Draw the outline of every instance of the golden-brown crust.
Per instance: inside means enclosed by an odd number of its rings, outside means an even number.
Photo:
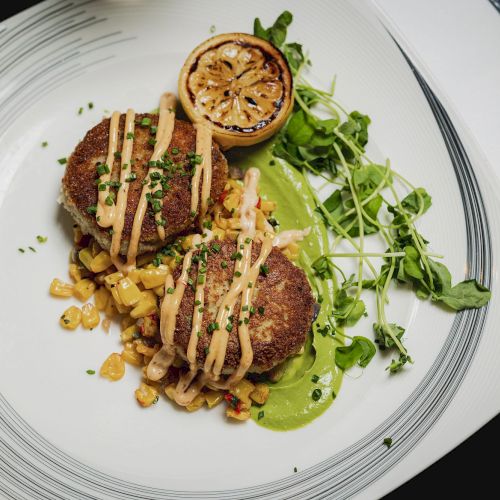
[[[95,216],[89,215],[86,208],[96,204],[98,193],[96,183],[97,177],[96,162],[106,162],[109,136],[109,119],[104,119],[89,131],[75,149],[69,160],[63,180],[64,203],[70,212],[77,211],[79,216],[85,219],[93,235],[99,234],[99,240],[109,242],[108,230],[98,227]],[[196,132],[192,124],[181,120],[176,120],[173,134],[168,153],[175,164],[181,165],[169,181],[170,189],[166,191],[163,201],[163,217],[168,221],[165,230],[167,239],[171,239],[176,235],[193,226],[193,220],[190,216],[191,192],[190,184],[191,180],[189,160],[186,153],[196,151]],[[138,114],[136,118],[132,159],[136,162],[131,166],[138,178],[130,183],[122,239],[126,242],[130,237],[135,213],[141,194],[143,180],[147,174],[149,160],[153,152],[153,146],[148,143],[149,139],[154,138],[149,127],[140,126],[141,119],[149,116],[153,125],[157,125],[159,115],[151,114]],[[212,148],[212,175],[211,198],[216,199],[224,189],[228,171],[227,162],[215,141]],[[159,244],[154,216],[149,210],[143,221],[140,244]],[[119,180],[120,172],[120,159],[115,159],[112,170],[112,180]],[[121,114],[118,152],[122,149],[125,115]],[[172,150],[178,148],[179,154],[172,154]]]
[[[314,299],[305,273],[285,257],[280,250],[274,248],[266,261],[269,271],[267,277],[260,274],[257,281],[252,303],[256,312],[250,317],[249,328],[254,355],[252,371],[267,371],[291,355],[298,353],[304,344],[313,319]],[[202,367],[206,357],[205,350],[209,347],[211,335],[208,331],[208,324],[215,321],[219,303],[229,288],[234,269],[234,263],[231,259],[231,254],[236,251],[236,242],[228,240],[220,241],[221,249],[219,253],[208,252],[205,292],[205,306],[203,316],[201,335],[198,342],[197,357],[198,366]],[[180,306],[175,333],[175,342],[180,352],[185,354],[190,337],[194,304],[194,290],[188,285]],[[224,368],[225,373],[234,370],[239,364],[241,353],[236,327],[229,335]],[[252,248],[252,263],[257,259],[260,252],[260,243],[253,243]],[[192,265],[189,277],[196,283],[198,265]],[[241,301],[237,300],[234,310],[235,325],[239,314]],[[175,280],[180,275],[179,267],[174,274]],[[228,264],[226,269],[221,267],[222,260]],[[265,308],[263,314],[258,313],[261,307]],[[208,248],[213,248],[213,242]]]

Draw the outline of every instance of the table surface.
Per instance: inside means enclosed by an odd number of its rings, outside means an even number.
[[[395,36],[416,59],[420,70],[425,72],[434,91],[445,97],[449,107],[465,123],[471,135],[500,178],[500,38],[500,0],[386,0],[371,0],[381,19]],[[476,498],[497,489],[496,472],[485,451],[500,440],[500,416],[497,416],[457,448],[414,478],[385,497],[391,500],[410,495],[417,497],[428,495],[432,487],[433,497],[463,495],[471,488]],[[39,1],[17,1],[0,7],[0,21],[38,2]],[[475,478],[471,483],[466,478]]]

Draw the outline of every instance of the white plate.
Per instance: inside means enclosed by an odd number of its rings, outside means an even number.
[[[336,403],[309,427],[287,433],[270,432],[253,424],[228,426],[219,411],[203,411],[187,415],[164,403],[144,412],[134,402],[133,392],[141,378],[138,371],[129,369],[124,380],[116,385],[85,374],[86,369],[97,369],[109,352],[119,350],[118,333],[62,332],[56,322],[68,303],[49,298],[48,286],[53,276],[66,277],[71,221],[56,202],[63,169],[56,160],[69,154],[88,128],[100,121],[104,109],[154,109],[161,91],[175,89],[179,68],[190,50],[210,35],[209,28],[215,24],[217,32],[250,31],[256,14],[268,25],[287,7],[296,17],[288,36],[310,50],[312,78],[325,86],[337,74],[337,98],[351,109],[357,109],[371,116],[370,153],[381,161],[390,156],[393,165],[416,184],[425,186],[433,197],[433,207],[419,227],[436,251],[443,253],[456,281],[474,276],[493,287],[492,249],[499,233],[491,218],[498,205],[483,177],[488,169],[470,160],[443,108],[366,5],[346,2],[306,2],[255,1],[248,5],[227,1],[72,2],[49,0],[7,21],[0,37],[0,261],[4,263],[0,285],[0,341],[1,349],[0,378],[0,491],[9,498],[304,498],[374,496],[399,485],[426,464],[412,467],[381,487],[379,479],[403,463],[418,443],[434,447],[428,457],[437,458],[466,437],[458,425],[450,442],[421,442],[447,409],[465,379],[479,346],[492,340],[496,295],[489,308],[453,314],[419,301],[402,289],[392,294],[391,317],[407,326],[407,345],[416,361],[411,368],[392,378],[384,369],[388,361],[379,355],[357,380],[346,377]],[[481,362],[487,372],[497,362],[483,351]],[[475,429],[490,415],[478,408]],[[371,330],[370,318],[357,326],[366,334]],[[390,435],[395,443],[389,451],[381,442]],[[17,248],[32,245],[38,252],[19,253]],[[49,237],[47,244],[36,244],[38,233]]]

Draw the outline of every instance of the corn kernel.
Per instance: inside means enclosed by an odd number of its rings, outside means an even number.
[[[125,314],[130,312],[131,308],[131,307],[124,306],[124,305],[114,301],[115,306],[119,314]]]
[[[105,332],[105,333],[109,333],[110,328],[111,324],[111,320],[109,318],[105,318],[102,323],[102,327]]]
[[[121,332],[120,336],[121,340],[123,343],[130,342],[134,339],[134,334],[138,333],[138,329],[136,325],[135,324],[130,326],[123,331]]]
[[[138,353],[135,348],[134,344],[131,342],[126,342],[124,345],[124,349],[122,352],[122,357],[124,361],[135,366],[143,366],[143,358],[142,354]]]
[[[233,229],[233,230],[237,229],[241,229],[241,222],[239,218],[232,218],[228,219],[228,225],[229,229]]]
[[[228,418],[232,418],[240,421],[244,421],[249,419],[250,418],[250,414],[249,410],[245,409],[243,409],[238,412],[234,409],[232,407],[228,407],[226,410],[226,415]]]
[[[70,306],[63,314],[60,319],[59,322],[62,327],[66,329],[72,330],[76,329],[79,325],[81,321],[82,316],[81,311],[78,307],[74,306]]]
[[[198,410],[204,405],[205,401],[205,399],[204,394],[198,394],[191,403],[186,406],[186,410],[190,412],[193,412]]]
[[[96,285],[92,280],[88,279],[83,279],[74,285],[73,295],[78,299],[83,302],[85,302],[92,296],[96,289]]]
[[[192,246],[194,235],[189,235],[182,239],[182,245],[183,250],[188,251]]]
[[[141,269],[135,268],[129,272],[127,276],[133,283],[138,284],[140,281]]]
[[[112,265],[112,261],[110,256],[106,251],[101,251],[94,257],[90,264],[91,271],[95,273],[99,273],[105,270]]]
[[[176,386],[177,385],[173,383],[165,387],[165,393],[169,399],[174,400],[175,400]]]
[[[112,318],[118,314],[118,313],[114,300],[110,299],[112,300],[109,300],[104,311],[106,316],[110,318]]]
[[[236,240],[239,234],[239,231],[232,229],[228,229],[225,233],[226,237],[234,241]]]
[[[165,288],[164,286],[161,286],[153,288],[154,293],[159,297],[163,297],[165,293]]]
[[[73,263],[69,265],[69,274],[72,279],[76,282],[80,281],[82,279],[82,275],[80,267],[76,264]]]
[[[121,379],[124,375],[125,371],[125,365],[124,361],[121,356],[117,353],[112,353],[104,362],[101,367],[100,371],[100,375],[106,378],[111,381],[117,381]]]
[[[100,287],[95,291],[94,296],[94,302],[96,306],[99,311],[104,311],[108,302],[110,298],[110,292],[104,287]]]
[[[155,345],[154,347],[150,347],[146,345],[141,341],[135,341],[134,344],[137,352],[151,358],[154,356],[159,349],[159,345]]]
[[[136,319],[144,317],[156,312],[157,308],[156,304],[155,304],[148,300],[142,299],[130,312],[130,316]]]
[[[223,202],[224,207],[230,212],[239,208],[240,200],[240,192],[236,191],[233,191],[226,196]]]
[[[260,405],[263,405],[267,400],[268,399],[270,390],[268,385],[263,383],[257,383],[254,390],[250,393],[250,398],[255,402]]]
[[[141,281],[146,289],[150,289],[158,287],[164,285],[166,277],[170,273],[168,266],[162,264],[158,267],[151,269],[143,269],[140,274]]]
[[[57,297],[69,297],[73,295],[73,291],[74,287],[72,284],[65,283],[57,278],[51,282],[50,289],[50,294]]]
[[[91,271],[91,263],[93,259],[93,257],[91,249],[87,248],[83,248],[83,249],[79,251],[79,259],[82,264],[90,271]]]
[[[118,271],[110,274],[105,277],[104,279],[106,287],[109,289],[111,288],[111,285],[116,285],[120,280],[124,278],[124,274]]]
[[[99,313],[97,309],[93,304],[88,303],[82,306],[82,324],[84,328],[88,329],[92,329],[99,325],[100,319]]]
[[[115,303],[115,305],[118,304],[122,304],[121,298],[118,291],[117,286],[118,285],[111,285],[109,289],[111,293],[111,295]]]
[[[252,383],[245,379],[242,379],[236,386],[229,391],[232,394],[238,398],[247,409],[251,406],[250,396],[249,398],[250,393],[254,391],[255,387]]]
[[[277,209],[277,205],[276,202],[272,201],[266,201],[262,200],[260,209],[264,212],[273,212]]]
[[[126,306],[132,306],[138,303],[141,298],[141,292],[138,288],[136,284],[134,283],[127,277],[119,281],[116,287],[118,291],[122,304]]]
[[[211,390],[205,393],[205,398],[207,402],[208,408],[212,408],[218,405],[224,398],[224,394],[220,391]]]
[[[223,240],[224,238],[225,233],[224,229],[217,227],[215,227],[212,232],[213,236],[213,239],[218,240]]]
[[[139,404],[144,407],[149,407],[157,402],[159,397],[158,392],[155,388],[144,383],[141,383],[139,389],[136,390],[135,393],[136,398]]]

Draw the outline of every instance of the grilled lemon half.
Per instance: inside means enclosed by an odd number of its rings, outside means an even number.
[[[236,33],[228,33],[216,36],[207,40],[193,50],[185,62],[181,71],[178,85],[180,100],[186,113],[193,122],[203,120],[210,123],[214,138],[225,149],[235,146],[249,146],[265,140],[274,135],[285,122],[293,108],[292,76],[284,55],[269,42],[248,34]]]

